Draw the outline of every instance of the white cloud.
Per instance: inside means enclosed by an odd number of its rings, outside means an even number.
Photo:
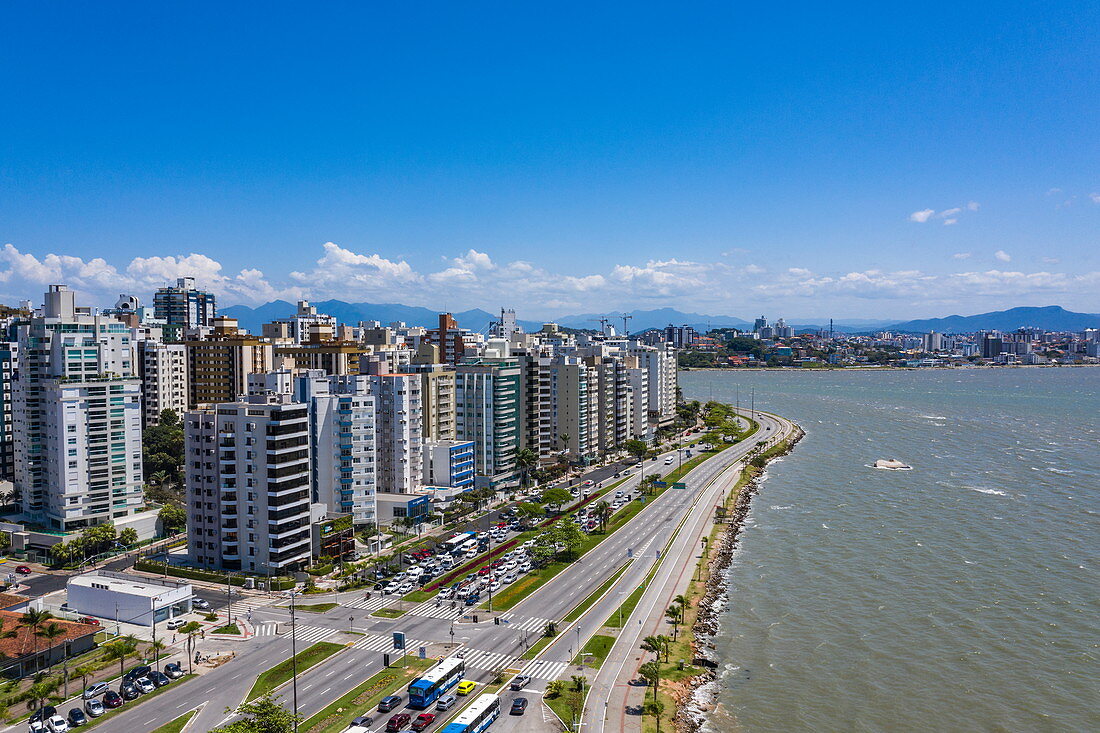
[[[971,252],[963,252],[961,253],[955,253],[952,258],[958,260],[963,260],[967,259],[971,257]]]
[[[980,207],[980,203],[973,201],[967,203],[966,208],[970,211],[978,211]]]
[[[1003,250],[999,250],[994,253],[994,257],[1000,261],[1005,262],[1011,261],[1012,257],[1007,253]]]
[[[968,212],[974,212],[979,210],[980,204],[974,201],[970,201],[964,206],[958,206],[945,209],[937,213],[934,209],[927,209],[916,211],[909,215],[909,221],[919,223],[926,223],[932,219],[936,218],[944,220],[944,225],[952,225],[957,223],[961,214]]]
[[[749,275],[754,275],[761,274],[765,272],[765,268],[762,267],[755,264],[750,264],[742,268],[742,272]]]
[[[1043,257],[1042,260],[1045,264],[1056,264],[1060,263],[1060,259],[1051,257]]]
[[[946,226],[954,225],[958,222],[958,218],[949,218],[951,219],[947,219],[942,223]]]
[[[955,207],[943,211],[938,214],[939,218],[944,218],[953,217],[961,213],[964,210],[960,207]]]
[[[1100,193],[1094,193],[1089,193],[1090,200],[1094,203],[1100,204]]]
[[[925,209],[923,210],[915,211],[909,215],[909,219],[911,222],[924,223],[928,221],[936,212],[932,209]]]

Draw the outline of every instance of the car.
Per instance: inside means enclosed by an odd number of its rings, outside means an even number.
[[[140,697],[141,692],[133,682],[124,682],[120,685],[119,692],[120,694],[125,701],[129,701]]]
[[[16,573],[23,575],[28,575],[32,573],[32,569],[28,566],[24,565],[20,565],[16,567]]]
[[[488,564],[479,570],[478,573],[479,576],[485,576],[491,572],[491,568]]]
[[[124,702],[123,698],[118,693],[113,690],[107,690],[103,696],[103,704],[105,708],[110,709],[121,707]]]
[[[91,699],[99,696],[109,689],[109,685],[105,682],[101,682],[90,686],[84,690],[82,697],[85,699]]]
[[[73,707],[69,712],[68,717],[68,722],[70,727],[77,727],[87,723],[87,717],[83,710],[77,707]]]
[[[137,687],[142,694],[147,694],[152,692],[155,690],[155,686],[148,677],[141,677],[134,681],[135,686]]]
[[[46,705],[41,707],[30,716],[28,720],[29,723],[37,722],[42,724],[44,730],[45,722],[46,721],[57,713],[55,706]]]
[[[407,725],[409,724],[411,718],[409,714],[403,713],[398,713],[390,718],[387,722],[385,730],[389,733],[399,731]]]
[[[28,727],[29,733],[47,733],[48,729],[45,723],[39,720],[28,720],[29,729]]]
[[[480,598],[480,593],[475,591],[467,595],[467,596],[464,602],[466,606],[472,606],[479,602]]]
[[[203,610],[210,610],[211,606],[209,602],[204,599],[198,598],[194,598],[192,601],[192,609]]]
[[[412,722],[411,729],[415,731],[423,731],[434,722],[436,715],[431,713],[422,713]]]
[[[373,725],[373,720],[370,716],[362,715],[363,716],[358,716],[352,720],[350,725],[353,726],[369,727]]]
[[[528,705],[528,701],[527,698],[522,697],[518,697],[513,699],[510,711],[510,715],[523,715]]]
[[[523,689],[531,681],[531,677],[527,675],[519,675],[513,679],[510,685],[510,689],[513,691],[518,691]]]
[[[160,688],[169,684],[172,680],[163,673],[159,671],[149,673],[148,678],[156,688]]]
[[[457,694],[465,696],[471,693],[476,687],[477,683],[472,680],[467,680],[465,679],[457,684],[456,690]]]
[[[102,624],[99,620],[89,616],[80,616],[77,621],[80,623],[87,625],[99,626]]]
[[[97,698],[93,698],[86,701],[85,706],[85,710],[88,715],[93,718],[100,716],[106,711],[102,703]]]
[[[457,702],[457,696],[448,694],[450,695],[445,695],[439,698],[436,703],[436,709],[439,711],[446,711],[453,707]]]
[[[184,671],[179,663],[174,662],[166,664],[163,671],[166,676],[171,679],[178,679],[184,675]]]
[[[149,666],[142,665],[131,669],[123,675],[123,680],[126,681],[133,682],[140,678],[145,676],[153,669]]]
[[[377,709],[380,712],[388,712],[399,706],[402,702],[403,698],[399,695],[391,695],[383,698],[379,703]]]
[[[174,630],[183,626],[187,623],[181,618],[173,618],[168,621],[165,626],[169,630]]]
[[[671,465],[674,461],[675,460],[671,457],[667,457],[665,461],[665,465]]]
[[[53,733],[65,733],[70,729],[65,718],[59,715],[54,715],[48,719],[47,724],[49,730]]]

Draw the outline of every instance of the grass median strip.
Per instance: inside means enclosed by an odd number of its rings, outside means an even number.
[[[381,608],[374,611],[370,614],[372,616],[386,618],[398,618],[405,615],[405,611],[399,609],[389,608]]]
[[[276,688],[285,682],[290,680],[293,674],[294,658],[288,658],[260,674],[249,693],[246,700],[250,701]],[[327,642],[318,642],[296,655],[298,675],[331,656],[344,649],[344,645]]]
[[[436,664],[436,659],[411,659],[407,670],[399,667],[386,668],[334,701],[300,725],[300,730],[306,733],[338,733],[345,730],[352,719],[360,715],[371,713],[383,696],[391,694],[402,688],[422,670]]]
[[[177,718],[172,721],[153,730],[152,733],[180,733],[187,724],[198,712],[193,710]]]
[[[335,608],[339,605],[334,602],[327,602],[325,603],[295,605],[296,610],[314,613],[323,613]]]
[[[584,647],[582,653],[577,655],[572,662],[572,664],[583,665],[595,669],[599,669],[606,658],[615,642],[615,637],[602,635],[594,635],[589,640]]]

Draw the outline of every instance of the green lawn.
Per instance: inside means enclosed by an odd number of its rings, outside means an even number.
[[[152,733],[180,733],[193,716],[194,717],[198,712],[193,710],[179,717],[172,721],[153,730]]]
[[[323,613],[335,608],[339,605],[334,602],[327,602],[323,603],[296,605],[296,610],[304,611],[312,613]]]
[[[606,621],[602,626],[613,628],[619,628],[627,620],[639,601],[644,591],[644,585],[637,588],[629,595],[624,603]]]
[[[293,674],[293,658],[288,658],[260,674],[245,700],[250,701],[276,688],[280,685],[290,680]],[[318,642],[296,655],[297,663],[297,671],[299,676],[306,670],[344,649],[344,645],[325,642]]]
[[[386,608],[381,608],[372,612],[370,615],[373,616],[385,618],[397,618],[403,616],[406,612],[400,609]]]
[[[346,729],[351,720],[357,716],[372,712],[381,698],[402,688],[422,670],[434,665],[437,661],[433,659],[422,660],[410,659],[408,670],[398,667],[384,669],[339,698],[300,725],[301,733],[338,733]]]
[[[523,653],[520,658],[522,659],[529,660],[533,659],[556,637],[550,637],[542,636]]]
[[[233,624],[228,624],[213,630],[211,633],[216,634],[227,634],[240,635],[240,629],[235,623]]]
[[[595,635],[589,639],[584,648],[584,653],[577,655],[572,662],[572,664],[584,664],[589,667],[597,669],[602,665],[615,642],[615,637],[600,635]]]

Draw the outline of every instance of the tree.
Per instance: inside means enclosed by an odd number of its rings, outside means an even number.
[[[567,433],[561,433],[556,436],[561,443],[563,452],[568,452],[568,444],[570,440],[571,436]]]
[[[575,522],[560,520],[553,525],[549,534],[550,534],[554,543],[562,546],[562,549],[566,556],[571,559],[575,556],[576,551],[582,546],[585,540],[585,535]]]
[[[554,680],[547,683],[546,688],[546,693],[548,697],[555,698],[561,695],[565,691],[566,683],[562,680]]]
[[[41,709],[49,695],[55,691],[56,687],[44,681],[38,681],[33,684],[27,689],[28,701],[34,703],[34,708]]]
[[[302,720],[302,716],[296,716],[277,702],[278,696],[270,691],[255,700],[243,703],[234,710],[227,708],[226,713],[235,713],[243,718],[221,728],[213,729],[210,733],[291,733],[295,728],[295,723]]]
[[[159,510],[158,517],[164,528],[165,534],[170,534],[186,527],[186,512],[184,508],[176,505],[166,505]]]
[[[87,689],[87,678],[97,670],[90,664],[76,666],[72,673],[73,675],[81,678],[82,684],[82,689]]]
[[[130,547],[134,545],[138,542],[138,532],[133,528],[129,527],[122,530],[119,534],[118,539],[121,545],[125,547]]]
[[[663,648],[663,644],[659,636],[655,636],[651,635],[644,638],[639,647],[644,651],[655,654],[655,661],[659,660]]]
[[[641,440],[633,439],[625,442],[623,446],[626,451],[633,456],[636,461],[640,462],[644,460],[644,458],[648,451],[648,447],[645,442]]]
[[[48,611],[30,608],[25,611],[20,619],[20,625],[32,629],[34,640],[35,670],[36,674],[40,668],[40,660],[38,656],[38,633],[42,625],[54,616]]]
[[[48,650],[53,648],[56,639],[65,635],[65,629],[56,623],[50,621],[50,623],[38,629],[34,632],[36,636],[45,639],[47,643],[46,648]],[[52,657],[50,657],[49,669],[52,669]]]
[[[605,500],[601,500],[595,505],[594,510],[596,517],[600,524],[600,529],[601,533],[606,532],[606,524],[612,515],[611,505]]]
[[[643,663],[639,668],[639,675],[650,685],[654,687],[654,697],[656,697],[656,689],[659,684],[660,676],[660,664],[654,661]]]
[[[120,665],[120,676],[124,671],[125,660],[137,650],[138,643],[136,638],[128,635],[114,639],[103,646],[104,652],[104,658],[109,661],[118,660]]]
[[[538,464],[538,455],[532,448],[522,448],[516,452],[515,461],[517,466],[521,472],[521,485],[526,488],[530,473]]]
[[[517,512],[521,518],[530,521],[536,520],[544,515],[544,510],[538,504],[531,502],[522,502],[517,507]]]
[[[555,511],[559,511],[561,506],[571,501],[572,497],[571,493],[563,488],[558,487],[549,489],[543,493],[542,500]]]
[[[656,730],[659,733],[660,727],[661,715],[663,714],[665,707],[664,703],[656,699],[651,701],[646,702],[643,707],[643,714],[654,716],[656,721]]]

